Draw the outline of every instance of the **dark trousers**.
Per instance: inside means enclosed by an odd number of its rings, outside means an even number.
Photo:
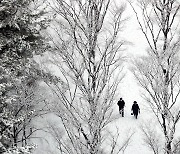
[[[135,118],[137,119],[138,114],[134,114]]]
[[[119,108],[119,114],[123,115],[121,116],[124,117],[124,108]]]
[[[138,115],[138,111],[134,110],[136,111],[133,111],[133,113],[136,119],[137,119]]]

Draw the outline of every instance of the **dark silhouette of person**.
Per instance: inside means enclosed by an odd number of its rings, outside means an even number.
[[[117,104],[119,107],[119,112],[122,116],[123,118],[124,116],[124,109],[125,103],[123,99],[121,97]]]
[[[137,120],[138,114],[139,112],[140,114],[140,110],[139,106],[136,101],[134,101],[132,106],[132,110],[131,108],[133,114]]]

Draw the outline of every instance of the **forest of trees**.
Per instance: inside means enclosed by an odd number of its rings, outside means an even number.
[[[140,28],[146,39],[148,43],[147,52],[147,56],[143,56],[134,61],[134,65],[133,72],[140,85],[145,91],[144,98],[151,108],[159,123],[160,129],[163,134],[162,141],[164,145],[161,147],[157,147],[159,141],[157,139],[158,133],[154,137],[144,129],[144,133],[146,134],[147,138],[147,143],[153,149],[154,154],[158,154],[162,152],[166,154],[175,154],[180,152],[180,141],[179,137],[175,135],[180,118],[179,100],[178,99],[180,92],[180,36],[179,38],[180,30],[179,25],[180,17],[179,19],[180,2],[173,0],[161,0],[147,1],[139,1],[139,5],[142,12],[141,20],[139,16],[132,3],[130,3],[136,15]]]
[[[22,153],[26,153],[34,148],[34,145],[28,145],[28,141],[32,134],[39,128],[34,128],[31,124],[32,119],[37,116],[44,113],[41,109],[37,109],[37,104],[44,101],[43,97],[39,97],[39,92],[40,88],[38,83],[42,78],[39,72],[38,66],[35,62],[33,58],[35,55],[39,55],[43,53],[47,50],[49,45],[46,42],[41,33],[41,31],[45,30],[49,24],[49,20],[45,15],[46,13],[41,1],[25,0],[4,0],[0,2],[0,62],[0,153],[16,153],[20,152]]]
[[[36,147],[31,141],[35,133],[43,130],[32,123],[38,118],[49,113],[55,114],[61,121],[61,127],[57,129],[53,127],[49,127],[50,131],[58,143],[59,154],[116,154],[124,152],[134,134],[130,134],[119,143],[118,140],[122,140],[118,128],[115,133],[110,131],[109,124],[115,120],[113,108],[119,93],[118,89],[122,79],[126,77],[123,71],[124,65],[127,59],[124,54],[129,43],[122,35],[124,30],[128,25],[127,11],[126,6],[129,5],[133,11],[140,29],[148,45],[144,53],[145,56],[137,57],[130,62],[131,70],[140,86],[144,92],[143,98],[155,116],[159,126],[156,131],[149,127],[143,127],[142,131],[145,137],[145,141],[152,151],[153,154],[179,154],[180,150],[180,140],[177,134],[177,125],[179,124],[180,116],[179,96],[180,92],[180,30],[179,26],[180,18],[180,3],[176,0],[138,0],[134,2],[130,1],[99,0],[0,0],[0,153],[9,154],[24,154],[33,153]],[[157,138],[159,135],[163,136],[161,140]],[[44,59],[43,64],[41,60]]]

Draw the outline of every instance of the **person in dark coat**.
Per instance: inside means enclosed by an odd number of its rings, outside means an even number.
[[[124,116],[124,109],[125,103],[123,99],[121,97],[117,104],[119,107],[119,112],[122,116],[123,118]]]
[[[137,120],[138,113],[140,113],[140,109],[139,106],[136,101],[134,101],[132,106],[132,110],[131,108],[133,114]]]

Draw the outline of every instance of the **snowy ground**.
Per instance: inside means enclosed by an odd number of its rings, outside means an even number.
[[[130,135],[130,133],[134,132],[134,133],[128,146],[124,153],[122,152],[119,154],[152,154],[153,152],[149,150],[149,149],[145,144],[143,141],[143,137],[142,132],[140,128],[142,124],[148,123],[150,118],[154,123],[156,123],[153,117],[153,116],[145,105],[145,103],[140,96],[138,87],[136,83],[132,79],[132,74],[128,73],[125,79],[121,84],[120,95],[125,101],[125,117],[120,116],[118,111],[118,107],[116,103],[115,104],[113,108],[114,108],[115,115],[117,118],[110,126],[111,131],[114,133],[116,132],[116,127],[118,128],[120,133],[120,137],[119,142],[120,142],[126,139],[127,135]],[[43,132],[36,134],[37,136],[42,137],[44,138],[41,139],[37,139],[36,142],[38,146],[34,154],[55,154],[59,153],[55,150],[57,149],[54,141],[50,134],[49,134],[45,132]],[[57,126],[60,122],[54,115],[50,114],[46,119],[39,119],[35,122],[39,125],[43,124],[42,125],[42,127],[46,127],[48,123],[49,122],[53,123]],[[140,116],[139,114],[138,119],[135,119],[131,114],[131,107],[133,103],[136,99],[140,107],[141,111]],[[116,102],[119,100],[115,100],[115,101]],[[42,121],[46,121],[42,123]]]
[[[131,106],[132,104],[128,103],[130,104],[126,104],[125,111],[125,117],[121,117],[118,112],[118,108],[119,107],[115,106],[115,113],[118,118],[112,123],[111,124],[110,129],[111,127],[111,131],[115,133],[116,129],[116,125],[120,132],[121,132],[119,141],[120,140],[123,141],[130,133],[134,132],[134,135],[133,135],[129,144],[127,148],[124,152],[125,153],[121,152],[120,154],[152,154],[152,153],[146,146],[143,141],[143,138],[142,133],[140,129],[140,127],[143,123],[147,121],[148,115],[147,116],[147,111],[142,108],[141,110],[141,114],[139,115],[138,119],[135,119],[134,116],[131,115]],[[36,143],[38,144],[37,150],[33,153],[36,154],[42,154],[40,153],[47,154],[57,154],[56,147],[52,138],[48,133],[42,132],[43,133],[38,133],[39,136],[44,136],[42,137],[46,139],[38,139]],[[51,121],[52,123],[56,123],[56,126],[59,122],[54,117],[53,115],[49,115],[46,121]],[[40,124],[42,119],[41,119],[36,123]]]
[[[138,118],[139,119],[135,119],[134,116],[131,115],[129,110],[125,109],[125,117],[121,117],[120,115],[116,115],[120,117],[112,124],[115,126],[119,126],[119,129],[122,134],[134,133],[128,146],[124,152],[124,154],[152,154],[152,151],[150,151],[143,141],[143,136],[142,132],[140,128],[141,126],[146,120],[145,112],[142,110],[141,109],[141,113]],[[126,135],[123,135],[124,138],[126,138]],[[122,140],[124,139],[122,138],[121,138]]]

